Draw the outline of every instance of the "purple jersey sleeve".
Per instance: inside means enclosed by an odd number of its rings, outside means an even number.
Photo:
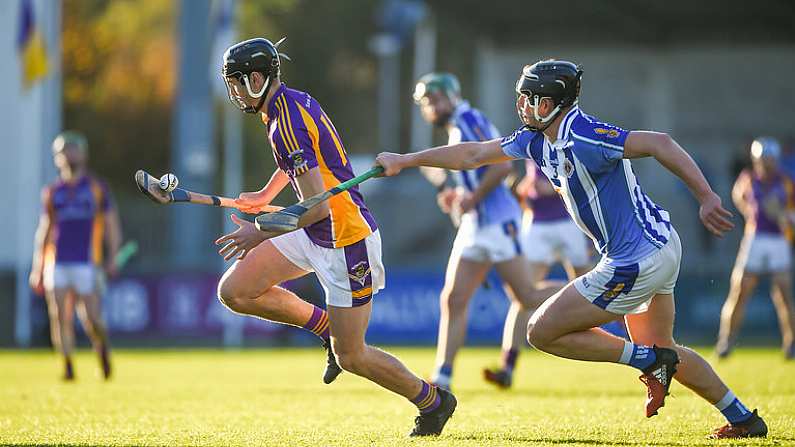
[[[276,105],[278,112],[278,128],[274,137],[274,142],[288,170],[294,172],[294,176],[300,175],[319,165],[315,154],[313,141],[300,105],[287,95],[281,95],[277,100]]]

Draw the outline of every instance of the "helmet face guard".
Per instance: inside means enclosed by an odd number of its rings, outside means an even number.
[[[517,112],[522,122],[524,122],[524,115],[519,108],[518,97],[523,96],[531,103],[535,120],[544,126],[534,126],[524,123],[530,131],[544,131],[549,127],[562,109],[576,104],[578,100],[582,70],[571,62],[559,61],[543,61],[532,65],[526,65],[516,83],[515,88],[517,96]],[[541,117],[538,111],[541,101],[544,97],[550,99],[556,107],[547,116]]]
[[[250,75],[238,71],[224,76],[224,81],[227,88],[228,97],[231,103],[244,112],[253,114],[259,112],[264,104],[265,99],[272,83],[272,78],[268,75],[262,88],[257,92],[253,92],[251,88]],[[230,82],[233,78],[236,81],[243,87],[245,87],[245,92],[250,97],[255,98],[259,98],[257,105],[253,106],[247,104],[242,95],[238,93],[239,89]]]
[[[244,112],[253,114],[260,112],[274,79],[279,77],[280,70],[280,56],[290,59],[285,55],[278,53],[278,47],[285,39],[284,37],[275,44],[264,38],[256,38],[244,41],[229,47],[224,54],[221,74],[227,88],[228,97],[231,103]],[[265,78],[265,82],[261,89],[256,92],[252,90],[252,80],[251,73],[260,72]],[[255,106],[249,105],[245,97],[260,99]],[[234,85],[230,80],[235,80],[240,86]]]

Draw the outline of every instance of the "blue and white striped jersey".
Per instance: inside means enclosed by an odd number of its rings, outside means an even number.
[[[462,101],[456,108],[451,119],[452,128],[449,132],[448,144],[455,144],[468,141],[483,141],[499,138],[500,134],[497,128],[478,110],[470,106],[466,101]],[[486,225],[500,223],[521,218],[521,209],[516,199],[507,187],[502,183],[491,191],[470,213],[476,214],[478,225]],[[470,192],[475,191],[488,167],[484,166],[476,169],[457,171],[451,171],[456,183]]]
[[[654,203],[642,190],[633,172],[630,160],[623,158],[625,142],[629,132],[615,126],[599,122],[584,113],[575,105],[562,120],[556,141],[552,144],[541,134],[522,128],[500,141],[505,154],[514,158],[532,158],[552,183],[565,202],[567,210],[581,230],[589,236],[607,263],[619,266],[637,263],[666,244],[672,232],[669,213]]]

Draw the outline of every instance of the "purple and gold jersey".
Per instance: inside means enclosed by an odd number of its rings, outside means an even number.
[[[783,234],[790,238],[789,228],[784,228],[774,214],[784,211],[792,211],[795,207],[795,189],[791,180],[781,173],[777,173],[768,180],[764,181],[750,169],[741,173],[742,178],[746,181],[750,182],[747,199],[753,212],[752,218],[748,220],[749,229],[759,233],[774,234]]]
[[[562,199],[557,194],[541,196],[534,189],[531,190],[526,199],[528,206],[533,212],[533,222],[551,222],[570,218]],[[537,178],[546,178],[538,166],[531,160],[526,160],[526,174],[529,179],[535,182]]]
[[[324,112],[318,102],[307,93],[289,88],[282,84],[268,104],[266,126],[276,162],[281,170],[287,174],[298,197],[302,200],[295,178],[317,167],[323,179],[324,188],[329,189],[355,176],[339,135],[328,116]],[[329,199],[329,217],[303,228],[313,243],[326,248],[341,248],[361,241],[377,229],[375,221],[365,204],[357,186]]]
[[[98,264],[102,262],[102,244],[105,227],[105,214],[113,207],[107,186],[101,181],[90,175],[84,175],[75,182],[69,183],[59,180],[45,187],[42,194],[43,210],[50,218],[52,235],[49,245],[45,250],[49,261],[53,260],[57,263],[89,263]]]

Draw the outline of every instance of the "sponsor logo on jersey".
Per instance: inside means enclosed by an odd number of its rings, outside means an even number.
[[[563,164],[563,169],[565,174],[567,178],[569,178],[573,175],[574,171],[574,166],[570,160],[566,159]]]
[[[609,138],[616,138],[620,135],[619,131],[615,129],[599,128],[595,128],[594,131],[598,134],[607,136]]]
[[[294,169],[298,171],[303,169],[306,167],[307,163],[306,159],[303,158],[303,149],[299,149],[299,150],[289,154],[290,159],[293,161],[293,165]]]

